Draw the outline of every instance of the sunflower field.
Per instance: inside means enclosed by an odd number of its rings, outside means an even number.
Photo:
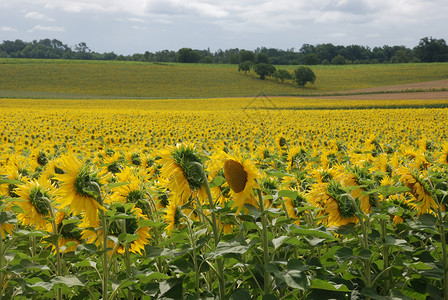
[[[448,101],[334,101],[260,96],[255,98],[138,100],[0,99],[0,299],[373,299],[448,299],[447,205],[448,201]]]

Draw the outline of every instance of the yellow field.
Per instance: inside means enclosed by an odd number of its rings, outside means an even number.
[[[401,299],[425,299],[430,293],[420,286],[432,285],[431,293],[441,296],[448,288],[448,254],[446,241],[448,174],[448,101],[351,101],[272,97],[245,98],[137,100],[0,99],[0,294],[25,298],[59,299],[82,295],[86,298],[177,298],[188,296],[195,299],[204,294],[223,299],[238,298],[241,294],[259,297],[269,294],[276,299],[315,299],[329,293],[336,299],[347,299],[353,292],[368,297],[404,295]]]

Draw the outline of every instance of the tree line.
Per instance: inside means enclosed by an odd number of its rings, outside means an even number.
[[[214,52],[209,49],[199,50],[188,48],[182,48],[177,51],[167,50],[152,52],[137,53],[132,55],[119,55],[112,52],[98,53],[92,50],[83,42],[73,46],[69,46],[56,39],[43,39],[38,41],[26,42],[19,39],[12,41],[7,40],[0,44],[0,58],[23,58],[56,59],[110,60],[140,61],[149,62],[211,63],[240,64],[246,60],[245,56],[262,54],[267,56],[271,64],[282,65],[355,64],[386,63],[444,62],[448,62],[448,46],[445,40],[429,37],[425,37],[419,40],[418,45],[411,49],[404,46],[385,46],[372,48],[358,45],[338,46],[330,43],[314,45],[305,44],[297,51],[293,48],[285,50],[273,48],[259,47],[253,51],[235,48],[224,50],[220,49]]]

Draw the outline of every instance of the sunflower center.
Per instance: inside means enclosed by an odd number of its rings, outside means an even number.
[[[243,191],[245,189],[248,178],[248,175],[244,168],[242,164],[234,160],[227,160],[224,165],[224,173],[226,180],[230,187],[235,193],[239,193]]]
[[[36,187],[35,187],[31,189],[29,196],[30,203],[34,206],[39,215],[43,216],[47,216],[49,213],[49,204],[47,199],[49,199],[49,195],[40,188]]]
[[[93,183],[99,184],[98,183],[94,175],[93,175],[89,172],[89,168],[86,166],[82,168],[81,168],[76,176],[74,186],[77,194],[84,196],[90,197],[95,199],[98,195],[98,191],[96,186]]]

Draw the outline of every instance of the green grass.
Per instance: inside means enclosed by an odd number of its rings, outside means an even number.
[[[0,97],[7,98],[200,98],[254,96],[263,93],[267,95],[298,95],[335,93],[346,90],[444,79],[448,78],[448,63],[426,64],[362,65],[336,66],[311,66],[317,77],[315,85],[310,85],[303,89],[290,82],[282,84],[270,78],[262,81],[253,73],[244,74],[237,72],[237,65],[152,63],[109,61],[44,60],[23,59],[0,59]],[[292,71],[296,66],[276,66]]]

